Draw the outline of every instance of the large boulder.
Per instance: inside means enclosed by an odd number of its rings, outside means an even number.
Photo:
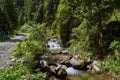
[[[52,60],[55,62],[63,65],[70,66],[70,60],[71,56],[67,55],[62,55],[64,54],[60,55],[54,55],[52,56]]]
[[[83,68],[86,64],[87,60],[83,57],[80,55],[74,55],[70,60],[70,64],[74,67],[72,68],[78,69]]]
[[[99,64],[100,65],[98,61],[94,60],[90,65],[87,65],[88,71],[90,73],[95,73],[93,74],[100,73],[103,71],[99,68]]]
[[[51,78],[51,76],[54,76],[55,78],[59,78],[60,80],[64,80],[66,78],[67,74],[66,70],[63,68],[62,69],[62,65],[57,65],[59,66],[49,66],[48,75],[47,73],[47,78]]]

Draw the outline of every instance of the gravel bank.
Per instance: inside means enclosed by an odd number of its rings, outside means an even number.
[[[17,36],[9,40],[3,41],[5,42],[0,42],[0,69],[1,69],[8,66],[12,64],[12,61],[10,61],[14,58],[13,57],[11,53],[14,48],[16,44],[16,42],[20,42],[24,40],[28,37],[28,34],[18,34]]]

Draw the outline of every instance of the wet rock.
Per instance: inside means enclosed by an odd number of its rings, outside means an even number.
[[[55,74],[56,72],[56,66],[49,66],[49,71],[51,74]]]
[[[61,65],[57,65],[59,66],[49,66],[49,69],[47,75],[46,80],[53,80],[51,79],[55,80],[53,79],[57,80],[65,80],[65,79],[67,75],[67,73],[65,69],[61,67],[63,66]],[[53,77],[54,77],[55,78],[53,78]]]
[[[110,70],[110,71],[105,74],[106,76],[110,76],[110,77],[114,79],[112,80],[119,80],[120,79],[120,75],[119,77],[115,72]]]
[[[44,60],[40,60],[40,64],[42,68],[47,67],[48,67],[48,63]]]
[[[67,68],[67,66],[66,65],[62,65],[62,68],[66,70]]]
[[[100,69],[97,65],[93,65],[93,69],[98,72],[100,71]]]
[[[49,58],[50,55],[48,55],[44,53],[45,54],[40,54],[39,57],[40,60],[44,60]]]
[[[99,61],[98,63],[95,59],[91,64],[87,66],[88,70],[88,72],[93,74],[97,73],[101,73],[102,71],[99,67]]]
[[[57,50],[52,49],[48,49],[48,53],[54,55],[58,54],[62,54],[62,51],[61,53],[62,49],[55,49]]]
[[[64,77],[68,76],[67,75],[67,73],[65,69],[61,67],[56,70],[57,72],[57,76],[61,78]]]
[[[55,61],[57,63],[65,65],[70,66],[70,58],[72,58],[68,55],[56,55],[52,56],[53,61]]]
[[[40,60],[40,66],[43,67],[47,67],[53,65],[53,66],[57,66],[57,64],[53,61],[50,59],[46,60]]]
[[[64,50],[60,53],[65,54],[69,54],[69,52],[66,48],[66,50]]]
[[[55,66],[50,66],[50,73],[59,78],[64,77],[62,76],[66,77],[67,75],[67,73],[65,69],[61,67],[63,66],[59,65],[57,67]]]
[[[76,69],[77,68],[78,69],[83,68],[86,64],[86,59],[85,58],[80,56],[81,55],[75,55],[71,58],[73,59],[70,59],[70,64]]]
[[[41,71],[44,72],[48,71],[49,67],[47,62],[44,60],[40,60],[39,64],[40,62],[40,65]]]
[[[101,76],[101,80],[120,80],[120,76],[118,76],[115,72],[110,70],[110,71],[102,73]]]
[[[17,60],[14,58],[10,60],[13,62],[15,62]]]

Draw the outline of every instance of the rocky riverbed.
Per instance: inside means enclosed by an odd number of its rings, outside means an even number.
[[[20,34],[16,35],[16,37],[9,39],[11,40],[5,40],[7,41],[0,42],[0,69],[2,69],[13,64],[12,61],[13,57],[14,58],[11,53],[14,48],[16,44],[16,42],[20,42],[26,39],[28,35],[29,34]]]
[[[99,64],[98,61],[84,58],[84,57],[79,54],[74,54],[70,55],[68,49],[66,49],[62,47],[61,46],[60,42],[57,37],[52,37],[48,39],[47,47],[48,47],[47,53],[43,54],[39,56],[40,60],[40,66],[39,64],[41,71],[46,72],[47,72],[46,80],[120,80],[116,73],[115,73],[112,71],[106,72],[102,70],[99,68]]]

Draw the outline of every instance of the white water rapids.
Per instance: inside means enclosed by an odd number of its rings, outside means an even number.
[[[59,42],[56,38],[53,38],[49,40],[47,46],[48,44],[48,49],[51,50],[57,50],[62,49],[62,48]]]

